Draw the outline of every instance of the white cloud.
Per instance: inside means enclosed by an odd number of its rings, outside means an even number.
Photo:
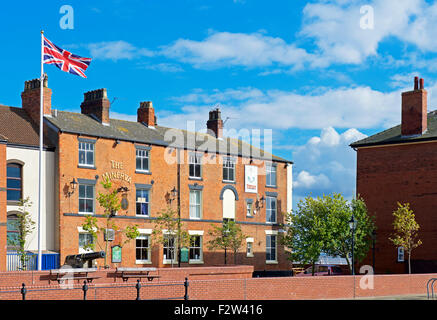
[[[295,173],[293,186],[295,195],[299,198],[305,197],[311,194],[314,196],[336,192],[342,193],[346,197],[351,197],[355,191],[355,169],[356,158],[355,151],[349,147],[350,143],[364,138],[367,136],[353,128],[347,130],[340,135],[333,127],[327,127],[322,130],[320,136],[313,137],[307,141],[306,145],[295,147],[293,154],[292,159],[295,164],[294,174]]]
[[[99,59],[108,59],[116,61],[122,59],[132,59],[142,57],[144,56],[149,57],[153,56],[155,54],[153,52],[147,49],[142,48],[138,48],[131,44],[125,41],[119,40],[121,41],[111,41],[95,43],[89,44],[88,47],[91,53],[92,58]]]

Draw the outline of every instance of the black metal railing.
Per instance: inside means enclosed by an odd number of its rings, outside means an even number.
[[[98,289],[110,289],[115,290],[118,288],[127,288],[131,287],[136,289],[136,300],[141,300],[141,289],[144,288],[157,287],[180,286],[184,287],[184,296],[177,296],[161,298],[153,299],[145,299],[148,300],[172,300],[170,299],[179,300],[189,300],[188,290],[189,284],[188,278],[185,278],[184,282],[180,283],[168,283],[150,284],[143,286],[140,280],[138,279],[135,285],[124,285],[119,287],[113,286],[94,286],[91,288]],[[9,293],[20,293],[22,297],[22,300],[26,300],[27,294],[31,292],[41,292],[48,291],[65,290],[65,288],[27,288],[24,282],[20,289],[16,290],[0,291],[0,294]],[[68,290],[82,290],[83,296],[83,300],[87,300],[87,294],[90,287],[87,281],[85,280],[82,286],[78,287],[68,288]]]

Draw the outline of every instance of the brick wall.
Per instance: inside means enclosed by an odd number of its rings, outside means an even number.
[[[119,171],[131,177],[131,182],[120,180],[114,180],[114,187],[127,186],[130,190],[127,195],[129,209],[120,211],[114,221],[122,229],[129,225],[135,224],[142,229],[153,229],[155,225],[151,219],[136,217],[135,206],[135,184],[153,184],[150,196],[150,214],[152,218],[157,216],[158,212],[168,206],[166,198],[173,187],[177,187],[177,164],[167,164],[166,157],[176,158],[176,151],[153,145],[150,152],[150,174],[135,173],[135,144],[123,141],[116,145],[114,140],[98,138],[95,144],[95,169],[78,168],[78,135],[59,133],[59,225],[61,264],[64,260],[66,255],[78,253],[78,226],[84,223],[84,216],[78,216],[78,190],[68,198],[69,184],[75,178],[95,180],[97,175],[96,194],[104,188],[99,184],[105,172]],[[201,219],[182,222],[187,230],[204,230],[203,243],[204,266],[224,264],[224,251],[208,251],[206,243],[210,240],[208,233],[212,223],[221,223],[223,216],[220,194],[226,183],[222,182],[222,168],[220,156],[211,153],[204,155],[205,163],[202,167],[202,180],[193,180],[189,178],[188,151],[183,150],[180,157],[185,160],[181,166],[181,219],[189,219],[189,185],[197,184],[203,186],[203,210]],[[236,203],[236,220],[246,235],[253,238],[254,257],[245,257],[246,244],[245,242],[236,259],[237,264],[254,265],[257,270],[289,270],[290,264],[286,258],[283,247],[278,244],[278,264],[265,264],[266,237],[265,230],[278,229],[280,227],[266,224],[265,208],[251,218],[246,217],[246,199],[250,198],[256,201],[256,194],[244,193],[244,165],[249,163],[249,159],[239,158],[236,165],[236,183],[231,185],[237,190],[238,196]],[[277,192],[277,221],[282,223],[287,201],[287,169],[283,163],[277,164],[277,188],[266,188],[264,169],[264,163],[258,163],[259,172],[258,195],[265,195],[266,191]],[[129,242],[123,248],[123,266],[135,266],[135,242]],[[169,266],[163,264],[163,248],[155,244],[152,248],[152,265],[159,267]],[[111,160],[124,164],[122,169],[111,169]],[[227,263],[234,263],[233,253],[227,252]],[[96,214],[103,214],[103,209],[96,203]],[[116,244],[122,240],[119,236],[112,245]],[[176,211],[177,205],[173,200],[172,206]],[[92,137],[81,136],[81,138],[97,139]]]
[[[357,193],[363,197],[366,203],[370,215],[376,216],[377,234],[375,260],[376,273],[400,273],[405,272],[406,264],[397,262],[397,250],[388,238],[393,231],[393,217],[392,212],[397,209],[397,202],[404,203],[408,202],[416,217],[416,221],[420,224],[419,237],[424,244],[413,251],[412,260],[437,260],[437,214],[435,214],[437,205],[437,146],[435,142],[429,143],[407,144],[392,146],[365,148],[359,148],[357,152]],[[368,258],[362,264],[371,264],[371,249]],[[415,272],[436,272],[429,269]]]
[[[188,290],[189,300],[291,300],[314,299],[349,299],[361,297],[372,297],[396,295],[427,295],[426,284],[429,279],[437,277],[437,274],[387,275],[375,275],[373,289],[361,289],[362,276],[299,277],[261,278],[250,278],[252,267],[242,266],[219,268],[210,267],[202,268],[159,269],[160,279],[152,282],[142,280],[141,299],[159,299],[175,297],[182,298],[184,294],[183,280],[187,276],[189,280]],[[74,300],[83,298],[82,283],[75,284],[67,289],[63,289],[55,282],[50,285],[44,278],[49,273],[42,272],[14,272],[0,273],[0,299],[4,300],[13,299],[21,299],[20,289],[21,283],[25,283],[28,290],[27,300],[42,299],[46,300],[55,299],[65,299]],[[137,291],[135,287],[136,279],[130,279],[125,284],[118,278],[115,282],[112,275],[115,270],[99,271],[102,277],[90,284],[87,293],[87,300],[135,300]],[[33,291],[37,289],[44,291]]]
[[[7,244],[6,240],[7,232],[7,228],[6,221],[7,223],[6,190],[6,144],[0,142],[0,271],[6,271],[6,258]]]

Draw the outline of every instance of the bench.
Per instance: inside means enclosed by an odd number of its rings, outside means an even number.
[[[121,278],[125,281],[126,281],[130,278],[138,278],[138,279],[142,278],[146,278],[150,281],[161,276],[157,275],[150,275],[149,272],[153,272],[157,271],[157,269],[152,267],[153,268],[127,268],[117,267],[116,270],[116,274],[121,274]]]
[[[64,269],[54,269],[50,270],[50,274],[49,281],[54,280],[58,281],[58,283],[62,283],[68,280],[86,280],[89,284],[93,280],[101,277],[94,274],[92,274],[98,270],[95,268],[66,268]]]

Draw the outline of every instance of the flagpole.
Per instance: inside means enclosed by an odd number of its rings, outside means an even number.
[[[43,190],[42,171],[42,162],[43,140],[43,114],[44,100],[43,96],[44,90],[43,91],[44,83],[44,69],[43,65],[44,53],[44,32],[45,31],[41,30],[41,67],[40,90],[40,112],[39,149],[39,190],[38,213],[38,270],[40,271],[42,268],[42,233],[41,229],[42,207]]]

